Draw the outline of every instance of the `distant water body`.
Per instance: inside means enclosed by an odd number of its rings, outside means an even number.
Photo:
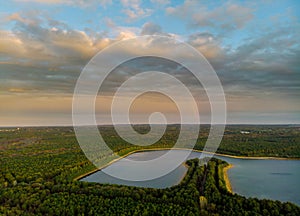
[[[280,160],[268,159],[264,160],[256,159],[240,159],[223,156],[214,156],[218,158],[233,164],[233,168],[228,170],[228,174],[233,191],[238,194],[248,197],[264,198],[268,199],[284,201],[290,201],[300,206],[300,186],[299,182],[300,178],[300,160]],[[122,180],[112,177],[101,171],[92,174],[81,179],[81,181],[127,185],[132,186],[160,188],[170,187],[179,183],[188,169],[182,165],[167,175],[153,180],[145,181],[128,181]],[[157,150],[153,151],[147,151],[134,153],[126,157],[127,159],[134,160],[148,160],[156,158],[166,153],[168,150]],[[105,168],[106,169],[111,169],[126,174],[130,168],[130,161],[126,161],[121,159]],[[196,152],[192,152],[188,159],[198,158],[204,153]],[[179,156],[184,153],[185,150],[176,150]],[[141,169],[136,172],[149,172],[149,170]]]

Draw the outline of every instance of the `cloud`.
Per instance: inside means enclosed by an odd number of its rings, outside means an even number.
[[[22,62],[30,62],[41,63],[41,61],[46,61],[57,65],[72,64],[80,64],[84,63],[89,59],[97,52],[110,44],[115,40],[122,39],[131,33],[119,30],[118,32],[117,39],[108,38],[104,33],[96,33],[90,35],[84,31],[72,29],[65,24],[42,16],[38,14],[31,16],[15,13],[7,17],[9,20],[15,22],[15,27],[11,30],[5,30],[1,31],[1,40],[0,38],[1,49],[6,55],[6,61],[18,58],[22,58]]]
[[[211,33],[207,32],[202,32],[198,33],[195,33],[189,36],[188,41],[186,41],[198,50],[208,59],[213,62],[214,61],[222,59],[225,53],[221,45],[221,40]]]
[[[216,7],[208,9],[198,5],[197,1],[187,1],[179,7],[168,7],[167,13],[185,19],[189,17],[188,21],[190,26],[197,27],[197,31],[192,30],[190,35],[182,35],[187,42],[202,53],[209,61],[217,72],[225,90],[230,111],[239,112],[250,110],[254,113],[268,110],[280,113],[285,111],[290,112],[298,110],[300,93],[300,45],[299,41],[300,35],[298,20],[277,22],[268,27],[256,25],[256,32],[251,32],[247,25],[253,18],[253,9],[244,5],[229,3],[223,4],[224,8]],[[146,22],[141,26],[121,26],[112,19],[106,18],[105,23],[108,28],[108,32],[100,32],[74,29],[65,23],[54,19],[37,11],[33,11],[25,13],[14,13],[4,18],[12,28],[0,31],[0,90],[2,94],[16,98],[4,109],[9,110],[9,106],[16,106],[20,107],[22,103],[31,103],[30,99],[17,101],[22,97],[33,97],[41,95],[71,96],[77,79],[83,67],[97,52],[119,40],[132,38],[138,35],[161,35],[177,38],[156,23]],[[142,62],[134,62],[123,65],[115,74],[108,77],[103,88],[105,94],[112,94],[120,84],[137,72],[139,68],[162,71],[172,74],[187,85],[199,97],[199,85],[193,77],[187,76],[183,68],[173,64],[160,62],[156,60],[146,59]],[[124,8],[136,12],[140,9],[144,10],[140,1],[123,1]],[[162,53],[168,53],[163,40],[153,41],[153,49],[157,49]],[[131,46],[124,48],[123,52],[142,54],[140,50]],[[39,107],[37,103],[41,102],[49,105],[51,99],[47,102],[36,100],[33,105],[40,109],[45,109],[48,113],[47,107]],[[235,42],[236,35],[234,33],[248,36]],[[188,58],[188,53],[179,53],[184,58]],[[235,30],[231,39],[228,30]],[[70,108],[60,108],[61,110],[66,109],[70,113]],[[227,32],[217,31],[225,28]],[[62,100],[54,100],[58,103],[62,103]],[[200,98],[202,104],[206,99]],[[29,104],[24,112],[29,110]]]
[[[122,4],[124,8],[123,11],[124,14],[127,15],[127,20],[128,22],[132,22],[138,19],[144,18],[150,16],[153,12],[153,10],[148,8],[142,8],[140,0],[121,0],[121,4]]]
[[[169,37],[176,40],[180,41],[184,41],[183,40],[180,35],[167,32],[164,31],[161,26],[155,23],[151,22],[145,22],[140,31],[140,35],[142,36],[147,35],[151,35],[162,36]]]
[[[294,23],[286,24],[280,25],[275,27],[275,29],[264,32],[254,38],[250,38],[235,49],[231,49],[225,53],[225,56],[221,62],[218,70],[217,70],[224,86],[228,91],[229,94],[244,95],[263,95],[266,97],[279,97],[299,98],[300,94],[300,62],[296,59],[300,59],[300,44],[298,39],[300,35],[300,31],[295,29],[299,29],[298,24]]]
[[[249,21],[253,19],[253,9],[239,5],[235,4],[225,4],[224,6],[216,8],[216,9],[210,11],[203,8],[200,12],[200,13],[193,14],[192,21],[191,25],[198,27],[210,26],[215,27],[213,26],[219,27],[225,29],[239,29],[244,27]]]
[[[137,36],[140,31],[140,28],[134,27],[116,26],[112,27],[111,26],[110,35],[111,40],[115,41],[119,41],[120,40],[133,38]]]
[[[99,51],[116,41],[134,37],[135,33],[125,28],[117,28],[113,38],[109,38],[103,33],[97,33],[89,34],[83,31],[72,29],[65,24],[48,18],[43,17],[39,14],[24,15],[24,14],[15,13],[8,16],[7,20],[14,23],[14,28],[11,30],[0,30],[0,46],[1,50],[0,57],[0,89],[9,93],[17,93],[10,89],[24,89],[23,93],[51,92],[68,94],[72,92],[77,78],[84,65]]]
[[[185,0],[183,3],[183,4],[176,6],[177,7],[171,6],[166,8],[166,13],[170,15],[174,15],[179,17],[182,18],[186,17],[190,12],[195,10],[195,8],[198,4],[198,2],[193,0]]]
[[[300,96],[300,62],[296,59],[300,59],[300,43],[298,38],[300,37],[299,24],[293,20],[289,22],[277,22],[276,25],[262,31],[259,31],[255,34],[251,34],[237,45],[236,47],[224,46],[224,40],[227,38],[221,34],[212,33],[207,31],[203,32],[194,33],[189,36],[187,42],[200,51],[210,62],[218,74],[226,93],[229,98],[235,96],[247,98],[248,96],[260,97],[265,98],[266,101],[271,100],[282,100],[279,98],[289,98],[296,101]],[[249,101],[254,101],[254,98],[248,98]],[[261,28],[257,25],[257,29]]]
[[[164,6],[169,4],[172,2],[169,0],[151,0],[152,3],[155,4],[162,6]]]
[[[66,3],[70,1],[68,0],[14,0],[17,2],[23,2],[27,3],[28,1],[28,3],[33,2],[38,3],[51,4]]]
[[[142,27],[141,32],[140,30],[140,35],[155,35],[166,36],[174,38],[180,37],[177,35],[165,32],[163,30],[160,25],[156,24],[152,22],[146,22]]]
[[[160,34],[162,33],[162,29],[161,26],[158,25],[151,22],[148,22],[144,24],[141,31],[141,35],[149,35]]]
[[[0,45],[2,54],[0,58],[1,78],[1,90],[11,93],[18,93],[8,89],[22,89],[26,92],[39,92],[46,91],[66,93],[72,93],[76,79],[84,65],[100,50],[117,41],[134,37],[139,34],[144,35],[154,35],[175,36],[166,32],[157,24],[150,22],[145,23],[141,29],[124,27],[113,24],[110,31],[113,36],[109,37],[105,34],[96,32],[92,34],[82,31],[72,29],[65,24],[52,19],[43,17],[38,14],[26,15],[15,13],[7,17],[9,20],[15,22],[15,27],[10,31],[1,31]],[[272,92],[272,94],[285,94],[291,97],[297,97],[300,84],[299,70],[300,66],[298,60],[300,55],[299,40],[299,30],[290,30],[297,26],[293,23],[280,25],[273,29],[245,40],[237,48],[223,47],[223,36],[206,31],[194,33],[188,36],[187,42],[200,51],[211,63],[219,75],[226,91],[231,95],[247,94],[247,91],[258,92]],[[112,86],[130,75],[131,67],[123,72],[124,77],[110,80]],[[156,45],[152,49],[159,49],[161,53],[166,52],[163,41],[155,41]],[[139,52],[139,50],[128,46],[123,52]],[[187,79],[186,83],[194,85],[194,81]]]
[[[193,0],[187,0],[182,4],[175,7],[170,7],[166,8],[166,14],[176,16],[188,21],[188,25],[194,27],[217,27],[220,29],[225,30],[238,29],[242,28],[250,21],[254,18],[253,12],[255,11],[250,7],[247,7],[242,5],[236,4],[229,2],[219,6],[212,9],[205,6],[201,2]]]
[[[95,0],[87,0],[89,1],[83,0],[14,0],[14,1],[22,3],[31,3],[48,4],[59,4],[76,6],[83,7],[89,7],[93,5],[97,5],[98,4],[104,7],[105,7],[112,4],[112,0],[103,0],[99,1]]]
[[[137,27],[121,26],[117,25],[111,18],[107,17],[105,17],[104,22],[105,20],[105,24],[109,29],[109,36],[118,40],[127,39],[135,37],[139,34],[140,30],[141,29]]]

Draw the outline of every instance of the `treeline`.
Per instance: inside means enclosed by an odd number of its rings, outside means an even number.
[[[236,194],[232,194],[227,190],[223,175],[221,171],[224,167],[228,165],[227,162],[216,159],[212,159],[206,167],[207,171],[207,176],[205,184],[204,195],[207,200],[207,205],[205,211],[210,213],[208,215],[216,214],[217,215],[250,215],[268,215],[272,216],[285,215],[300,215],[300,208],[297,206],[289,202],[283,203],[279,201],[265,200],[267,199],[260,200],[256,198],[246,198],[242,196]]]
[[[222,141],[217,151],[219,153],[241,156],[265,156],[295,158],[300,158],[300,126],[278,125],[227,125],[225,131]],[[20,153],[32,155],[38,155],[48,151],[48,154],[56,154],[53,151],[53,145],[57,151],[72,148],[72,150],[81,151],[77,143],[74,131],[71,127],[41,127],[39,128],[22,128],[9,131],[0,132],[0,140],[1,148],[6,150],[4,154],[16,154],[16,150]],[[177,140],[180,130],[180,125],[168,125],[165,133],[159,141],[149,146],[135,146],[125,141],[118,135],[113,126],[99,126],[99,130],[109,148],[120,155],[123,155],[134,150],[145,148],[170,148],[174,146]],[[197,141],[194,147],[197,150],[202,150],[206,142],[210,129],[210,125],[201,125]],[[140,133],[149,133],[150,127],[146,125],[134,125],[134,129]],[[30,144],[42,144],[42,149],[37,149]],[[106,158],[111,152],[102,152],[101,157]],[[189,145],[184,143],[179,146],[189,148]],[[190,135],[186,134],[188,138]],[[129,127],[125,125],[123,127]]]
[[[227,125],[224,134],[222,141],[217,151],[219,153],[240,156],[284,157],[287,158],[300,158],[300,126],[278,125]],[[111,149],[121,154],[124,152],[128,152],[134,149],[141,149],[141,146],[133,146],[120,138],[112,126],[99,126],[99,130]],[[174,146],[178,137],[180,130],[180,125],[168,125],[164,136],[156,143],[152,145],[144,147],[142,148],[169,148]],[[197,141],[194,147],[197,150],[203,150],[210,130],[210,125],[201,125]],[[147,133],[151,129],[146,125],[134,125],[135,130],[141,133]],[[189,145],[182,144],[180,147],[190,148]],[[190,136],[186,134],[188,138]]]

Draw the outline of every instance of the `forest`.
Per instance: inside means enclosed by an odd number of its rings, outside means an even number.
[[[228,192],[223,176],[223,168],[228,165],[225,161],[214,159],[206,163],[197,159],[187,161],[188,171],[182,182],[178,185],[165,189],[154,189],[84,182],[73,180],[80,175],[88,172],[96,168],[87,159],[82,152],[76,140],[73,129],[69,127],[49,127],[37,128],[0,128],[0,215],[300,215],[300,208],[292,203],[248,198]],[[299,157],[299,127],[295,126],[230,126],[226,128],[224,137],[218,152],[235,155]],[[121,156],[139,147],[133,146],[121,140],[111,126],[101,126],[100,130],[112,149]],[[170,125],[161,140],[149,147],[172,147],[179,129],[179,125]],[[200,149],[206,139],[209,127],[204,125],[199,133],[199,138],[195,148]],[[135,129],[141,133],[149,130],[148,126],[139,126]],[[240,133],[245,130],[250,133]]]
[[[227,125],[220,145],[217,151],[217,153],[239,156],[273,157],[296,158],[300,158],[300,126],[296,125]],[[115,131],[112,126],[102,126],[99,130],[107,143],[111,145],[110,148],[121,154],[131,148],[139,148],[128,143],[121,139]],[[158,142],[150,146],[146,146],[146,148],[159,148],[163,147],[168,148],[173,147],[178,137],[180,130],[180,125],[168,125],[168,126],[164,135]],[[203,150],[210,130],[210,125],[201,125],[199,132],[198,139],[193,149],[198,150]],[[147,133],[151,128],[147,125],[136,125],[134,127],[137,132],[142,133]],[[183,145],[181,147],[190,148],[190,145]]]

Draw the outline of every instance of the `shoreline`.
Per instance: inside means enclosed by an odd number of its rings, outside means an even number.
[[[177,183],[170,187],[176,186],[180,184],[181,184],[181,183],[185,177],[189,168],[189,167],[185,162],[181,164],[186,168],[186,170],[180,178],[178,182],[179,183]]]
[[[96,168],[73,179],[74,181],[79,180],[105,168],[113,163],[118,161],[132,154],[140,152],[152,151],[156,151],[171,150],[171,149],[176,150],[184,150],[191,151],[208,154],[238,159],[249,160],[300,160],[300,158],[292,158],[272,157],[265,157],[245,156],[238,156],[225,154],[219,153],[214,153],[201,150],[192,149],[184,148],[151,148],[147,149],[139,149],[133,150],[129,152],[124,155],[120,156],[119,157],[114,159],[102,166],[98,168]]]
[[[230,180],[228,174],[228,170],[234,167],[233,164],[228,164],[227,166],[223,168],[223,176],[227,190],[232,194],[234,194]]]
[[[119,157],[112,160],[102,166],[101,166],[98,168],[96,168],[88,172],[76,177],[76,178],[73,179],[74,181],[79,180],[82,178],[86,177],[98,171],[100,171],[106,167],[117,161],[130,155],[131,154],[138,152],[140,150],[136,150],[129,152],[122,156],[119,156]]]
[[[238,159],[242,159],[249,160],[247,159],[254,160],[300,160],[300,158],[286,158],[282,157],[264,156],[238,156],[226,154],[220,153],[216,153],[200,150],[184,148],[150,148],[148,149],[143,149],[135,150],[129,153],[130,154],[140,152],[150,151],[169,150],[173,149],[174,150],[186,150],[191,151],[208,154],[213,155],[221,156]],[[127,154],[126,156],[128,156]]]

